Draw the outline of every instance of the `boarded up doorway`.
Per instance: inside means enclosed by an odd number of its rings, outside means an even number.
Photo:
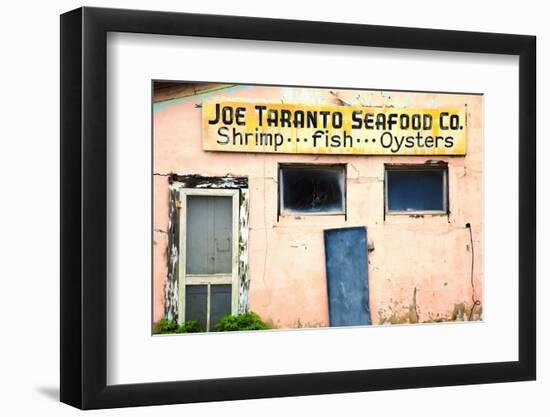
[[[371,325],[371,318],[369,304],[368,280],[367,243],[367,229],[363,227],[348,228],[324,230],[326,268],[330,326],[348,326]]]

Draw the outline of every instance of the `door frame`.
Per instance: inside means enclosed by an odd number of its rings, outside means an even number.
[[[207,332],[210,325],[210,298],[211,296],[210,285],[217,284],[231,284],[231,314],[234,315],[238,312],[239,288],[239,189],[225,189],[213,188],[203,189],[183,187],[179,189],[179,246],[178,269],[178,324],[182,324],[186,321],[185,314],[185,309],[186,285],[207,285]],[[232,239],[231,274],[216,274],[187,276],[186,271],[186,248],[187,196],[219,196],[232,198]],[[230,275],[229,279],[226,277]]]

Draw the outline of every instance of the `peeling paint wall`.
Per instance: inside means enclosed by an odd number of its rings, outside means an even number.
[[[467,153],[465,157],[293,155],[203,152],[201,138],[201,95],[154,103],[154,320],[175,314],[170,302],[165,301],[173,295],[175,280],[170,261],[177,253],[167,233],[173,226],[174,208],[170,204],[169,174],[248,177],[248,195],[240,194],[249,208],[249,218],[239,220],[241,233],[248,233],[247,245],[241,253],[240,265],[248,253],[248,274],[241,281],[239,305],[247,306],[278,327],[316,327],[328,325],[328,304],[326,290],[323,229],[352,226],[367,226],[369,239],[369,280],[372,321],[377,325],[482,319],[483,304],[482,279],[483,242],[482,237],[482,187],[483,183],[482,96],[444,94],[339,90],[254,86],[237,86],[208,92],[208,97],[226,100],[315,104],[407,107],[468,106]],[[342,163],[347,165],[347,216],[277,216],[278,195],[277,163]],[[448,163],[449,215],[384,215],[384,163],[422,164],[434,159]]]
[[[239,292],[238,313],[240,314],[248,311],[248,295],[250,280],[249,282],[248,267],[248,221],[249,199],[249,194],[248,189],[242,188],[240,191],[240,201],[239,224]]]
[[[177,313],[178,303],[178,282],[177,265],[179,252],[178,243],[178,210],[176,202],[178,201],[178,193],[176,189],[169,189],[169,221],[168,225],[167,258],[167,281],[165,285],[164,297],[165,307],[165,317],[171,320],[176,321],[178,317]]]

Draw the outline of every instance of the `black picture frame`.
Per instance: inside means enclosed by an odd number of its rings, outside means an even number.
[[[534,380],[536,376],[536,123],[536,38],[532,36],[288,20],[96,8],[84,7],[61,15],[61,242],[61,401],[79,408],[88,409],[290,396]],[[107,251],[107,183],[106,38],[108,32],[120,32],[311,43],[515,55],[519,57],[519,271],[519,361],[506,362],[281,375],[107,386],[106,382],[107,368],[107,288],[106,281]]]

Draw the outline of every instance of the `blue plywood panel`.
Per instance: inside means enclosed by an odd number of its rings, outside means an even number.
[[[367,241],[367,229],[363,227],[353,227],[351,228],[333,229],[324,231],[326,265],[330,326],[346,326],[371,325],[371,319],[369,305],[368,282]]]

